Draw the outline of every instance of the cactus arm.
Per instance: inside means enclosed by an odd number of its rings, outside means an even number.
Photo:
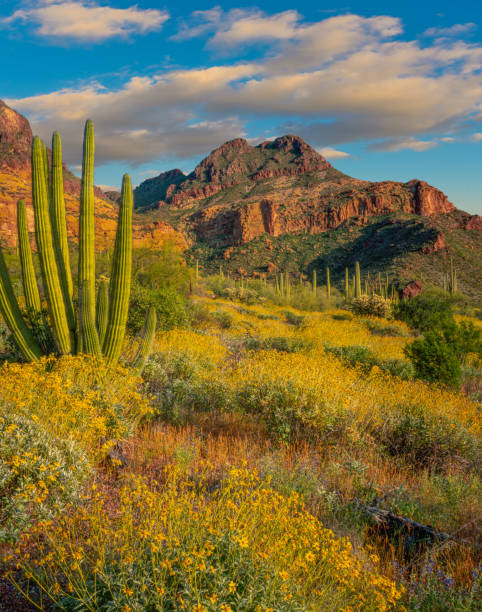
[[[94,213],[94,127],[92,122],[89,118],[85,124],[83,148],[83,156],[81,186],[80,201],[79,228],[79,249],[78,272],[78,286],[81,287],[84,282],[88,282],[90,286],[89,296],[92,301],[89,306],[92,312],[92,317],[94,317],[95,281],[95,236]]]
[[[131,181],[129,175],[125,174],[123,178],[121,201],[119,211],[118,224],[115,243],[111,279],[109,289],[109,311],[107,328],[103,346],[103,353],[109,363],[115,363],[119,357],[124,337],[129,305],[132,259],[132,212],[133,202]]]
[[[70,330],[74,333],[76,323],[72,300],[73,290],[73,286],[70,267],[70,261],[67,236],[63,182],[62,153],[60,135],[55,131],[52,138],[51,194],[50,203],[50,212],[53,240],[62,291]]]
[[[155,308],[152,305],[147,312],[143,331],[137,353],[133,361],[133,367],[137,373],[141,374],[145,366],[147,360],[152,350],[152,346],[154,341],[157,321],[157,316]]]
[[[17,346],[27,361],[33,361],[39,359],[42,353],[31,332],[24,320],[21,313],[13,290],[4,259],[3,252],[0,247],[0,310],[4,320],[11,332],[14,340]]]
[[[90,304],[92,300],[92,296],[89,295],[90,289],[90,284],[85,280],[79,288],[79,309],[80,331],[80,335],[82,339],[82,351],[87,354],[91,354],[101,358],[101,348]]]
[[[49,201],[46,182],[45,161],[42,144],[39,138],[35,137],[33,142],[32,153],[32,195],[34,210],[36,239],[40,259],[43,282],[51,319],[53,331],[58,350],[63,355],[71,352],[71,339],[55,256],[52,235],[49,213]]]
[[[17,207],[17,218],[18,238],[22,278],[26,307],[28,312],[33,314],[41,311],[41,303],[33,262],[31,249],[28,232],[27,223],[26,209],[24,200],[19,200]]]
[[[107,325],[108,315],[108,282],[103,279],[100,283],[97,296],[96,315],[96,325],[101,345],[103,344]]]

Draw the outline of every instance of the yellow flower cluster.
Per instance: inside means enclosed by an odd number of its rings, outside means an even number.
[[[107,590],[120,609],[124,606],[163,608],[175,605],[176,609],[197,610],[286,610],[301,609],[314,611],[322,609],[341,610],[349,608],[382,612],[391,609],[402,595],[393,582],[377,573],[377,559],[360,550],[356,555],[347,539],[338,538],[304,509],[297,495],[282,496],[245,467],[232,469],[213,493],[208,466],[197,473],[195,482],[172,467],[166,469],[164,486],[149,487],[138,477],[121,490],[119,505],[115,510],[106,507],[100,495],[94,494],[90,506],[63,516],[58,525],[41,524],[29,534],[26,545],[35,544],[39,555],[32,561],[20,556],[20,565],[26,575],[37,583],[55,602],[66,596],[95,608],[97,596],[104,596]],[[250,565],[243,564],[243,559],[250,559]]]
[[[65,356],[59,359],[47,358],[28,364],[5,363],[0,369],[0,405],[2,409],[38,422],[54,437],[64,440],[73,440],[95,458],[105,453],[114,439],[121,439],[133,431],[139,421],[150,409],[147,401],[138,390],[140,379],[134,375],[131,370],[122,367],[108,368],[104,362],[86,356],[78,357]]]

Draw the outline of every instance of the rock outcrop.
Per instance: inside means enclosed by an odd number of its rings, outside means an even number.
[[[181,227],[194,240],[198,239],[221,246],[243,245],[264,234],[275,236],[297,233],[318,233],[337,228],[352,219],[362,224],[372,217],[400,212],[426,217],[450,213],[455,207],[441,191],[417,179],[404,183],[387,181],[376,183],[351,178],[338,171],[321,155],[299,137],[287,135],[254,147],[244,139],[238,138],[228,142],[213,151],[186,177],[178,170],[162,174],[141,184],[135,191],[142,206],[159,207],[161,219],[175,210]],[[433,245],[434,250],[443,248],[439,242]]]
[[[2,244],[13,248],[17,243],[17,222],[16,218],[17,200],[22,199],[26,200],[29,231],[33,233],[34,228],[33,215],[31,204],[31,164],[30,159],[32,140],[32,129],[27,119],[0,101],[0,240]],[[113,245],[117,225],[117,204],[106,197],[101,188],[95,186],[96,228],[96,247],[101,250]],[[146,224],[142,218],[134,220],[133,245],[154,248],[161,245],[166,239],[171,239],[184,248],[186,243],[182,235],[167,223],[160,221]],[[80,187],[80,180],[64,166],[64,187],[66,206],[66,216],[68,236],[72,240],[77,240]]]

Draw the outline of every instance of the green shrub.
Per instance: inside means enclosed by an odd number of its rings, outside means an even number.
[[[351,310],[357,315],[367,315],[385,318],[389,318],[391,315],[391,301],[376,294],[370,296],[366,295],[362,295],[351,300],[350,305]]]
[[[442,469],[446,466],[449,459],[457,457],[469,462],[476,460],[478,449],[478,442],[471,433],[466,430],[464,426],[452,419],[429,414],[423,405],[401,403],[397,406],[386,410],[383,427],[376,430],[372,433],[391,455],[404,457],[419,466],[432,466]]]
[[[247,338],[244,342],[244,346],[249,350],[276,350],[282,352],[292,353],[310,349],[313,345],[310,341],[303,338],[298,338],[282,336],[278,337],[271,337],[267,338],[251,337]]]
[[[398,304],[394,306],[393,313],[395,318],[405,322],[412,328],[423,332],[442,329],[453,322],[453,318],[452,305],[453,301],[445,292],[435,291],[425,292],[413,298],[401,300]]]
[[[347,346],[335,347],[325,346],[326,351],[334,354],[346,364],[352,367],[359,367],[364,373],[368,373],[375,365],[382,370],[406,380],[413,377],[414,372],[410,363],[402,360],[380,360],[367,346]]]
[[[303,315],[299,315],[291,311],[287,310],[286,310],[281,313],[284,315],[287,322],[297,327],[298,327],[302,326],[305,321],[305,317]]]
[[[220,309],[215,311],[211,313],[211,318],[219,324],[222,329],[228,329],[232,327],[234,320],[233,315],[229,312]]]
[[[31,524],[32,520],[51,518],[69,503],[80,501],[83,485],[91,472],[91,466],[86,455],[74,441],[60,440],[52,436],[42,424],[35,420],[14,414],[6,407],[1,407],[0,412],[0,542],[14,539]]]
[[[131,290],[130,304],[127,327],[131,333],[136,334],[142,330],[148,309],[152,306],[156,309],[157,315],[157,329],[168,330],[177,327],[185,327],[189,326],[191,318],[186,298],[178,291],[169,287],[161,288],[150,288],[144,287],[138,283],[134,283]]]
[[[231,404],[231,396],[229,387],[223,379],[214,375],[216,368],[215,364],[208,358],[197,358],[185,351],[172,351],[168,353],[156,353],[151,356],[143,373],[143,377],[146,383],[146,390],[152,398],[152,402],[157,415],[169,421],[182,424],[192,412],[221,411],[226,410]]]
[[[396,324],[386,324],[375,319],[362,319],[361,322],[367,327],[371,334],[376,336],[401,337],[407,337],[411,335],[407,331]]]

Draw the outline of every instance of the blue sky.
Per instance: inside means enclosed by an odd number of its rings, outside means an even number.
[[[289,132],[299,134],[347,175],[372,180],[421,178],[442,189],[459,208],[482,214],[482,24],[482,10],[477,2],[357,2],[315,4],[280,1],[254,4],[202,2],[162,3],[144,0],[46,0],[4,1],[0,1],[0,50],[2,61],[0,97],[31,119],[35,131],[47,140],[55,128],[62,134],[65,160],[74,168],[80,163],[82,124],[88,116],[96,123],[96,183],[118,186],[123,172],[130,171],[135,183],[174,166],[189,172],[204,155],[227,139],[243,135],[253,143]]]

